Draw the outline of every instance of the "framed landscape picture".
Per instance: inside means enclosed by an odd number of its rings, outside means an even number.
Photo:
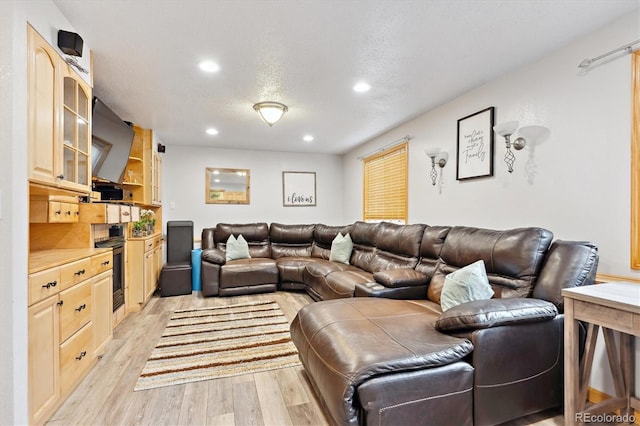
[[[315,172],[294,172],[286,171],[281,173],[283,174],[283,206],[287,207],[292,206],[316,206],[316,176]]]
[[[494,134],[493,130],[494,122],[494,107],[490,107],[457,120],[457,180],[464,180],[489,176],[493,176]]]

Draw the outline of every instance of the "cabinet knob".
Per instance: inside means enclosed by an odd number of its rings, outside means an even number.
[[[77,216],[79,216],[80,212],[79,214],[79,211],[76,211],[75,214]]]
[[[50,282],[44,285],[42,285],[42,288],[47,288],[47,289],[51,287],[55,287],[57,285],[57,281],[53,281],[51,282]]]
[[[80,270],[74,273],[74,275],[79,276],[85,274],[85,269],[81,269],[83,270]]]
[[[85,357],[87,353],[86,351],[82,351],[79,356],[75,357],[76,360],[81,360]]]
[[[62,180],[64,179],[64,175],[63,174],[59,174],[61,175],[56,176],[56,178]]]
[[[56,210],[58,211],[55,211],[56,216],[57,215],[61,215],[62,212],[60,210]]]
[[[79,306],[75,309],[77,312],[81,312],[84,309],[86,309],[86,304],[83,304]]]
[[[57,302],[58,307],[59,306],[63,306],[64,303],[63,300],[61,300]]]
[[[110,261],[108,260],[103,262],[100,264],[103,266],[109,265]]]
[[[66,210],[66,215],[69,216],[71,215],[71,211],[69,209],[67,212]]]

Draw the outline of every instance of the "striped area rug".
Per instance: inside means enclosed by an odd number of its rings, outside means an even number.
[[[229,306],[178,310],[173,313],[164,332],[141,373],[134,391],[245,374],[299,365],[298,353],[289,333],[289,322],[276,302],[269,301],[238,304]]]

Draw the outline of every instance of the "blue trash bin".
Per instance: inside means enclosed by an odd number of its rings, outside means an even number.
[[[198,248],[191,251],[192,274],[192,291],[201,291],[201,263],[202,249]]]

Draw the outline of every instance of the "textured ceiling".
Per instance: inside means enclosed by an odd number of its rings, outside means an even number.
[[[341,153],[511,70],[543,56],[631,11],[637,12],[640,0],[206,0],[53,0],[94,52],[94,93],[125,119],[153,129],[166,145],[197,145],[224,148],[333,153]],[[284,102],[290,110],[273,128],[262,122],[251,105],[266,100]],[[203,59],[215,60],[222,69],[216,74],[204,74],[197,65]],[[351,86],[364,79],[373,87],[368,93],[355,93]],[[219,134],[211,137],[204,132],[209,127],[217,127]],[[301,138],[311,133],[316,140],[306,143]]]

